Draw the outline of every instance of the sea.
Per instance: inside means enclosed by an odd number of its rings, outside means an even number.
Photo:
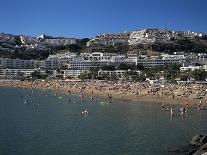
[[[192,137],[197,134],[207,134],[207,111],[199,111],[195,108],[189,107],[187,114],[181,115],[179,111],[175,110],[175,115],[171,117],[170,112],[161,110],[160,104],[152,103],[145,103],[138,100],[135,103],[127,100],[114,100],[109,104],[106,98],[94,96],[94,100],[91,100],[91,96],[84,96],[82,101],[80,94],[65,94],[58,92],[46,90],[47,91],[16,88],[0,88],[0,155],[158,155],[181,154],[180,149],[188,145]],[[81,114],[83,110],[87,110],[89,114]],[[174,105],[173,108],[178,109],[180,105]],[[169,108],[173,107],[169,104]]]

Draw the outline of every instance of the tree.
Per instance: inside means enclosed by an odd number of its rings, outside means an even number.
[[[120,70],[130,70],[128,69],[133,70],[137,69],[136,65],[135,64],[131,64],[121,63],[119,67],[117,68]]]
[[[207,72],[205,70],[201,70],[197,69],[193,71],[192,72],[192,79],[193,77],[195,81],[204,81],[207,77]]]
[[[111,74],[113,75],[109,76],[110,80],[113,81],[117,81],[119,79],[117,75],[115,74]]]
[[[133,81],[140,82],[142,82],[146,80],[146,77],[142,74],[138,75],[136,75],[132,76]]]
[[[56,76],[58,79],[63,79],[63,75],[59,74]]]
[[[187,81],[191,78],[190,77],[188,72],[185,72],[180,75],[180,80],[183,81]]]
[[[98,68],[91,68],[89,71],[92,77],[92,79],[96,79],[98,76]]]
[[[137,64],[136,68],[139,70],[144,70],[144,66],[141,64]]]
[[[103,67],[102,65],[102,70],[113,71],[116,69],[115,66],[111,65],[104,65]]]
[[[126,72],[125,72],[124,76],[125,80],[141,81],[145,81],[146,77],[145,78],[144,74],[141,74],[135,71],[131,70],[130,70]]]
[[[68,65],[64,65],[59,68],[62,70],[67,70],[68,69]]]
[[[86,47],[87,42],[91,40],[88,38],[82,38],[84,39],[79,39],[78,41],[78,45],[83,48],[84,47]]]
[[[31,74],[32,78],[43,79],[45,79],[48,75],[47,74],[43,74],[39,71],[36,70],[32,73]]]
[[[144,71],[144,73],[147,79],[148,78],[154,79],[155,77],[155,75],[156,73],[154,69],[148,69]]]
[[[17,72],[17,77],[21,79],[23,79],[25,75],[25,73],[23,72]]]
[[[164,68],[164,77],[168,80],[175,81],[175,80],[180,74],[180,66],[182,65],[176,64],[167,64],[169,65],[165,65]]]
[[[99,75],[97,78],[97,79],[101,80],[105,80],[109,79],[109,76],[108,75],[104,73],[104,74]]]
[[[82,73],[77,77],[80,78],[82,80],[87,79],[91,79],[92,77],[93,76],[89,73],[86,72]]]

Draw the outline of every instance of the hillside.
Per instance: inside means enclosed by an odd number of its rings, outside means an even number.
[[[37,37],[17,35],[8,34],[0,33],[0,57],[16,58],[27,59],[46,59],[49,54],[57,53],[61,52],[68,51],[79,53],[84,52],[112,52],[125,54],[130,51],[139,52],[166,52],[164,53],[180,52],[180,51],[192,53],[207,53],[207,33],[195,32],[176,32],[168,30],[158,29],[144,29],[146,30],[128,32],[120,33],[106,34],[102,34],[97,36],[91,40],[87,38],[83,39],[68,38],[60,37],[55,37],[44,35]]]

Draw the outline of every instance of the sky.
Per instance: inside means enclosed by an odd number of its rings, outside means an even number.
[[[61,36],[77,38],[91,38],[103,33],[111,33],[145,29],[146,28],[164,28],[177,31],[192,31],[207,32],[207,0],[0,0],[0,32],[22,35],[27,35],[38,36],[42,34],[46,34],[56,36]]]

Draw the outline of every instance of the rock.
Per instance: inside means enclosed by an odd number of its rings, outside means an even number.
[[[190,145],[185,146],[181,147],[177,148],[179,149],[174,149],[170,151],[169,151],[172,155],[172,153],[177,154],[195,155],[207,155],[207,135],[195,135],[190,142]]]
[[[203,145],[194,153],[192,154],[194,155],[205,155],[206,154],[207,155],[207,143]]]
[[[203,144],[207,143],[207,135],[205,135],[201,138],[200,142]]]
[[[200,146],[206,143],[207,143],[207,136],[205,135],[195,135],[190,142],[191,145]]]

